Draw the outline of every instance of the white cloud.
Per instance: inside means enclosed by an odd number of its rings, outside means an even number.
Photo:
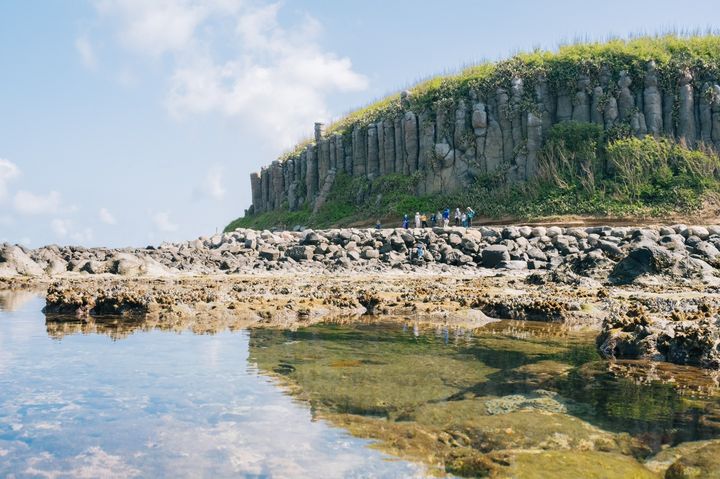
[[[219,167],[214,167],[209,170],[204,179],[202,184],[199,189],[201,195],[210,197],[219,200],[223,198],[226,192],[226,191],[222,182],[222,176],[223,170]]]
[[[69,225],[66,220],[58,219],[53,219],[51,222],[51,229],[58,237],[63,238],[67,236],[69,231]]]
[[[75,43],[75,47],[79,55],[84,66],[89,69],[95,69],[97,65],[97,60],[94,48],[89,39],[85,36],[81,36],[76,39]]]
[[[46,195],[38,195],[24,190],[20,190],[14,195],[13,204],[16,211],[22,214],[34,215],[45,214],[52,214],[60,211],[61,203],[61,195],[56,191],[51,191]]]
[[[76,229],[74,224],[71,220],[56,218],[51,221],[51,228],[57,237],[61,239],[69,238],[74,241],[82,244],[87,243],[93,240],[94,234],[93,229],[88,227]]]
[[[153,57],[166,54],[170,57],[169,91],[166,100],[168,111],[176,118],[205,113],[216,113],[238,119],[254,134],[260,134],[278,148],[286,148],[310,130],[314,121],[328,118],[327,96],[335,92],[361,90],[367,87],[367,79],[353,70],[351,59],[339,57],[321,47],[317,39],[322,28],[315,19],[306,16],[294,25],[281,25],[279,18],[281,4],[276,3],[259,6],[240,0],[211,0],[204,2],[185,0],[161,0],[153,2],[142,0],[104,0],[97,3],[99,14],[114,25],[121,43],[133,51]]]
[[[114,215],[111,214],[109,210],[103,207],[104,208],[100,208],[99,213],[99,217],[101,221],[102,222],[106,224],[112,225],[116,224],[116,220],[114,216]]]
[[[10,181],[16,178],[20,175],[20,170],[17,165],[10,161],[6,159],[0,158],[0,201],[7,195],[7,186]]]
[[[153,222],[158,230],[164,232],[173,232],[178,230],[178,225],[172,222],[168,212],[156,212],[152,217]]]

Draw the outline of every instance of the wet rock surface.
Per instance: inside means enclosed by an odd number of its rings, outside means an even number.
[[[431,228],[370,230],[363,229],[287,232],[242,230],[193,241],[138,249],[114,249],[47,246],[33,250],[5,244],[0,253],[0,289],[25,284],[48,287],[46,313],[72,317],[112,315],[179,315],[200,310],[240,317],[253,324],[295,326],[336,315],[421,316],[431,321],[480,325],[498,319],[584,324],[601,330],[596,344],[606,358],[648,359],[720,369],[720,283],[715,266],[720,255],[720,227],[675,225],[649,228],[613,227],[564,228],[560,227]]]

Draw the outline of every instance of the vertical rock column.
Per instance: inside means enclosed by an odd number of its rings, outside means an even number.
[[[256,172],[252,172],[250,176],[253,210],[255,214],[263,212],[262,197],[262,187],[260,175]]]
[[[370,124],[367,128],[367,178],[372,180],[378,177],[380,172],[378,139],[377,130],[377,124]]]
[[[285,193],[284,176],[282,163],[276,160],[271,165],[270,172],[271,170],[272,204],[273,211],[281,208],[285,199]]]
[[[311,206],[313,203],[318,190],[318,163],[316,149],[315,145],[309,145],[306,150],[307,167],[306,176],[306,200]]]
[[[630,88],[632,81],[626,71],[621,71],[620,76],[617,83],[619,88],[618,97],[617,99],[619,120],[625,122],[631,122],[635,106],[635,100]]]
[[[472,91],[471,94],[472,105],[471,124],[475,138],[475,161],[468,169],[469,173],[474,177],[487,173],[487,167],[485,157],[485,145],[487,133],[488,121],[487,113],[485,103],[480,98],[476,91]]]
[[[386,119],[382,122],[383,134],[383,143],[381,147],[383,151],[384,163],[384,168],[381,174],[385,175],[395,173],[395,166],[396,162],[395,155],[395,134],[394,121],[391,119]]]
[[[678,81],[678,139],[683,141],[690,146],[694,145],[696,136],[694,105],[694,94],[692,82],[692,74],[687,70],[683,70],[680,74]]]
[[[412,175],[418,170],[419,152],[419,126],[417,117],[413,111],[407,111],[404,115],[402,123],[404,154],[403,153],[404,162],[402,166],[402,173]]]
[[[345,150],[343,140],[343,136],[338,133],[334,133],[334,140],[336,163],[336,171],[341,172],[352,173],[348,169],[348,165],[346,165],[345,160]]]
[[[577,89],[574,100],[572,117],[573,121],[580,122],[590,122],[591,118],[591,104],[589,95],[590,89],[590,78],[582,74],[578,80],[576,85]]]
[[[336,136],[334,135],[327,139],[329,150],[329,170],[333,170],[338,171],[337,156],[336,154],[337,150],[336,145]]]
[[[298,207],[298,203],[297,190],[298,184],[295,178],[295,167],[297,160],[296,158],[290,158],[284,163],[286,193],[288,202],[288,209],[292,211],[296,210]]]
[[[325,182],[324,181],[327,176],[330,169],[330,148],[329,141],[323,137],[316,145],[317,154],[318,160],[318,184],[321,185]]]
[[[711,109],[712,113],[712,140],[716,150],[720,151],[720,85],[714,84],[712,87]]]
[[[658,82],[655,62],[651,61],[647,64],[644,86],[644,103],[645,119],[648,133],[654,136],[660,136],[663,132],[663,119],[662,96],[658,88]]]
[[[433,121],[432,114],[429,110],[423,110],[418,117],[418,131],[419,135],[418,142],[418,156],[417,171],[422,171],[426,177],[430,174],[430,170],[434,157],[435,151],[435,122]],[[425,194],[426,190],[426,184],[420,183],[418,194]]]
[[[385,174],[386,165],[385,164],[384,137],[384,133],[383,122],[382,120],[376,123],[375,125],[377,137],[378,159],[378,176],[381,176]]]
[[[396,116],[393,120],[394,140],[395,164],[393,168],[395,173],[405,174],[408,173],[404,170],[405,160],[405,150],[404,141],[403,120],[401,116]]]
[[[262,168],[261,173],[261,183],[262,199],[263,211],[269,211],[272,209],[270,201],[270,179],[269,170],[266,168]]]
[[[503,134],[498,117],[497,99],[495,97],[494,101],[488,101],[487,107],[488,113],[488,126],[484,151],[485,155],[486,167],[488,173],[494,173],[500,169],[504,161]]]
[[[701,141],[708,145],[712,143],[712,87],[709,82],[705,82],[702,86],[699,93],[699,113],[700,137]]]
[[[367,142],[366,137],[367,137],[365,129],[357,125],[353,128],[352,135],[352,175],[355,177],[361,177],[367,175],[366,162],[366,152]]]

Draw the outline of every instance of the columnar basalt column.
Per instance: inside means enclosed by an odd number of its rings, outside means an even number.
[[[712,140],[716,150],[720,152],[720,85],[714,84],[712,87],[711,110],[712,110]]]
[[[367,144],[367,138],[366,129],[359,126],[354,126],[352,134],[352,152],[353,174],[354,177],[361,177],[367,175],[367,156],[366,152]]]
[[[511,134],[513,142],[513,151],[516,151],[518,146],[524,142],[525,134],[523,130],[523,123],[525,123],[523,118],[522,103],[524,91],[524,83],[522,78],[516,77],[511,80],[511,97],[510,101],[511,111]]]
[[[379,162],[378,147],[377,128],[376,124],[372,124],[367,127],[367,178],[371,180],[377,178],[379,175]]]
[[[702,86],[699,93],[699,108],[700,140],[706,144],[710,144],[712,141],[712,87],[709,82],[705,82]]]
[[[274,210],[280,209],[286,199],[283,167],[282,163],[276,160],[271,165],[272,193],[273,201],[272,206]]]
[[[385,167],[382,173],[385,175],[395,173],[395,166],[396,162],[395,157],[395,133],[393,120],[389,119],[385,119],[382,123],[383,133],[383,142],[382,147]]]
[[[336,153],[337,150],[336,145],[336,138],[334,134],[327,139],[329,150],[329,170],[338,170],[337,158]]]
[[[509,97],[506,91],[499,87],[496,92],[497,111],[499,124],[502,132],[503,140],[503,159],[508,165],[511,164],[514,154],[514,147],[512,135],[512,124],[510,114]]]
[[[419,143],[419,152],[417,169],[421,171],[428,169],[432,162],[434,157],[436,126],[432,114],[429,110],[423,110],[418,117]]]
[[[351,169],[349,170],[345,162],[345,156],[343,136],[339,133],[335,133],[334,136],[335,153],[336,163],[336,170],[339,172],[351,173]]]
[[[353,175],[353,154],[352,133],[345,133],[342,137],[342,144],[345,160],[344,159],[345,169],[346,173],[351,176]]]
[[[570,121],[572,118],[572,98],[570,93],[566,89],[562,89],[557,93],[557,98],[556,117],[558,122]],[[501,126],[502,128],[502,121]]]
[[[557,103],[549,89],[547,84],[547,80],[544,75],[540,75],[537,80],[535,88],[535,94],[538,108],[541,113],[543,136],[547,135],[554,123],[555,112]]]
[[[527,154],[526,165],[524,173],[524,178],[529,179],[533,178],[537,175],[539,168],[538,153],[542,144],[542,119],[533,112],[531,110],[527,115],[528,134],[527,135]]]
[[[251,188],[252,201],[254,213],[260,213],[263,211],[262,196],[262,187],[260,175],[256,172],[252,172],[250,176]]]
[[[261,183],[262,199],[263,211],[268,211],[272,209],[270,201],[270,177],[268,169],[264,166],[261,170]]]
[[[403,117],[397,116],[393,119],[394,137],[394,145],[395,159],[394,172],[402,174],[408,174],[406,162],[404,140]]]
[[[323,138],[317,143],[316,148],[318,159],[318,185],[322,185],[327,175],[330,168],[330,146],[328,140]]]
[[[297,162],[295,158],[290,158],[285,163],[286,193],[288,204],[288,209],[292,211],[296,210],[298,207],[298,197],[297,192],[298,188],[298,184],[295,178],[295,171]]]
[[[644,83],[644,102],[645,120],[647,127],[647,132],[652,135],[657,136],[663,134],[663,123],[662,96],[658,88],[658,81],[655,62],[651,61],[647,65]]]
[[[632,79],[629,76],[626,71],[621,71],[620,76],[617,83],[619,88],[617,102],[618,105],[619,121],[631,121],[634,113],[635,105],[635,99],[630,89],[632,83]]]
[[[589,77],[582,75],[578,78],[576,85],[577,90],[574,97],[572,119],[577,122],[590,122],[591,116],[591,104],[589,95],[591,83]]]
[[[475,138],[475,164],[469,170],[473,176],[478,176],[487,172],[487,166],[485,158],[485,145],[487,134],[488,120],[486,106],[476,91],[472,91],[471,94],[472,105],[471,124]]]
[[[318,191],[319,187],[318,167],[317,150],[315,145],[309,145],[306,150],[307,165],[306,180],[306,189],[307,193],[306,200],[308,203],[312,204]]]
[[[403,166],[403,173],[408,174],[414,174],[419,169],[419,153],[420,149],[419,138],[419,124],[418,119],[415,113],[411,111],[407,111],[403,118],[403,126],[402,128],[404,136],[403,141],[405,162]]]
[[[693,78],[689,70],[685,70],[680,73],[678,80],[678,138],[689,145],[694,145],[696,136],[695,121],[694,94],[692,82]]]
[[[604,101],[604,91],[602,86],[598,85],[593,88],[592,95],[591,106],[590,108],[591,122],[598,125],[604,127],[604,119],[602,102]]]
[[[386,165],[385,164],[384,137],[384,133],[385,133],[382,121],[378,121],[375,125],[376,133],[377,137],[378,161],[378,176],[381,176],[385,174]]]
[[[485,155],[486,168],[488,173],[495,173],[503,167],[504,162],[503,139],[503,133],[499,122],[497,118],[498,115],[497,110],[496,98],[488,98],[486,106],[488,114],[488,126],[484,151]]]
[[[674,138],[676,133],[676,122],[674,116],[674,109],[677,102],[676,93],[674,88],[670,88],[662,92],[663,101],[662,99],[663,117],[663,130],[665,135]]]

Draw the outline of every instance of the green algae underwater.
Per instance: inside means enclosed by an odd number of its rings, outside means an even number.
[[[720,411],[720,393],[717,374],[695,368],[639,361],[607,362],[596,354],[593,331],[574,331],[557,324],[500,321],[474,331],[438,327],[424,328],[407,321],[349,324],[327,323],[296,330],[251,330],[249,359],[262,373],[270,375],[295,399],[310,406],[313,416],[348,430],[353,436],[374,440],[373,447],[399,458],[424,463],[432,474],[471,477],[667,478],[720,477]]]

